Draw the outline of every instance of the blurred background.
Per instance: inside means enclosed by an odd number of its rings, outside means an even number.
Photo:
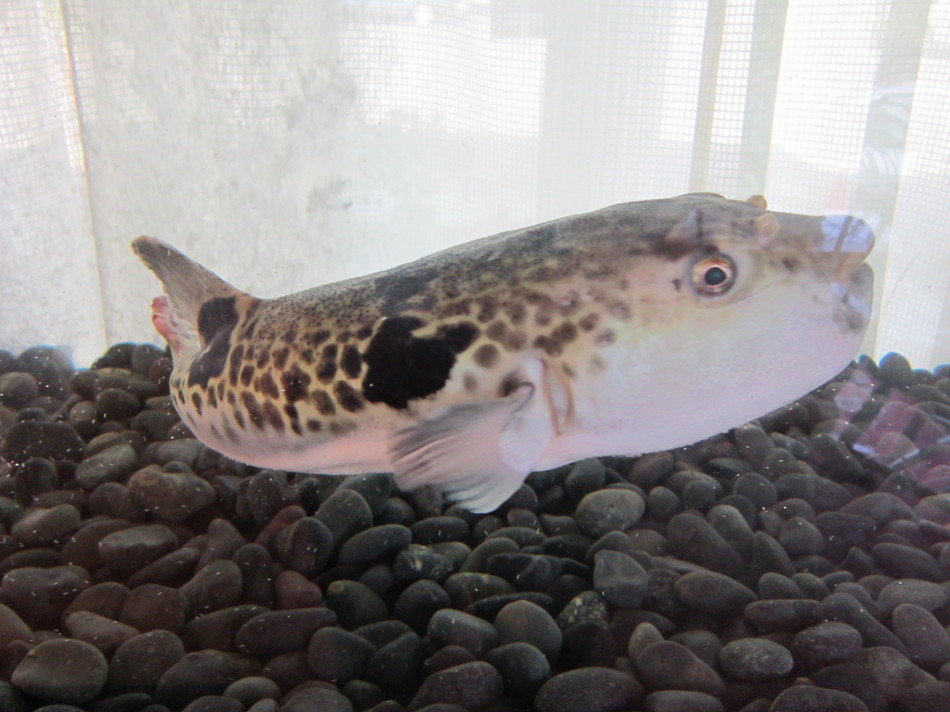
[[[76,0],[7,0],[0,4],[0,347],[16,351],[39,343],[64,347],[82,367],[115,341],[161,341],[151,328],[149,303],[160,287],[129,251],[129,240],[142,233],[162,237],[248,292],[270,297],[385,268],[469,239],[623,201],[709,190],[738,198],[762,192],[776,210],[807,213],[852,212],[871,222],[879,236],[874,255],[878,312],[864,349],[876,358],[895,350],[925,368],[950,361],[950,0],[428,0],[298,0],[285,2]]]

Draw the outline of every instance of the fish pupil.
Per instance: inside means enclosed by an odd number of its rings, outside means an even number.
[[[729,278],[725,271],[720,267],[712,267],[704,273],[704,280],[707,285],[711,287],[715,287],[724,283]]]

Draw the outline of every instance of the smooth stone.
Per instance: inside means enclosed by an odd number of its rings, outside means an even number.
[[[21,640],[26,640],[31,636],[31,632],[30,628],[14,610],[0,602],[0,651],[4,650],[10,642]]]
[[[769,600],[759,600],[749,603],[744,609],[744,616],[747,621],[758,630],[767,633],[798,630],[805,627],[816,624],[822,620],[822,611],[821,604],[816,600],[798,598],[792,599],[783,599],[773,598]]]
[[[16,423],[6,432],[0,443],[0,457],[12,463],[23,463],[34,457],[44,458],[54,461],[70,460],[78,463],[82,458],[86,444],[80,437],[73,426],[63,422],[29,420]]]
[[[240,600],[242,589],[241,571],[237,564],[229,560],[216,560],[201,569],[187,582],[179,588],[188,601],[191,616],[201,615],[237,604]]]
[[[552,667],[557,663],[563,645],[563,633],[549,613],[539,606],[528,601],[517,601],[508,604],[500,610],[494,621],[494,627],[497,632],[499,644],[527,643],[540,650]]]
[[[639,653],[636,660],[637,668],[640,678],[648,689],[653,690],[675,689],[700,691],[713,696],[721,695],[725,688],[720,676],[686,647],[671,641],[661,641],[650,645]]]
[[[459,705],[465,709],[479,709],[489,706],[501,697],[504,691],[504,682],[500,673],[489,662],[475,661],[456,666],[430,675],[425,679],[408,707],[409,711],[419,710],[429,705],[442,702],[448,702]]]
[[[234,699],[219,695],[206,695],[196,699],[183,708],[182,712],[244,712],[244,707],[241,703]]]
[[[587,667],[563,672],[552,677],[542,685],[534,700],[534,711],[540,712],[621,712],[636,709],[643,698],[643,688],[635,678],[615,669],[596,667]]]
[[[353,712],[353,707],[350,701],[340,692],[319,686],[311,686],[289,694],[279,709],[283,712]]]
[[[888,704],[880,687],[870,671],[856,661],[851,661],[830,665],[817,670],[809,676],[818,686],[846,692],[860,699],[871,712],[888,712]]]
[[[185,648],[178,636],[168,630],[154,630],[131,638],[119,646],[109,661],[108,688],[112,693],[137,692],[152,693],[165,671],[184,657]]]
[[[912,688],[898,698],[898,706],[901,712],[946,712],[950,707],[950,682],[941,681],[923,683]]]
[[[389,607],[382,597],[367,585],[359,581],[347,580],[338,580],[330,584],[326,590],[326,607],[334,611],[341,626],[349,628],[355,628],[371,623],[383,620],[389,617]]]
[[[402,584],[424,579],[429,579],[439,582],[443,581],[454,572],[454,566],[449,559],[436,553],[431,547],[417,544],[410,544],[400,549],[393,560],[392,568],[395,580]]]
[[[210,483],[188,472],[175,472],[163,471],[156,466],[149,466],[134,473],[127,482],[133,501],[162,521],[171,522],[182,522],[212,504],[215,500],[214,490]]]
[[[723,646],[723,642],[713,632],[703,629],[692,629],[679,632],[670,636],[670,640],[685,646],[711,668],[715,669],[718,665],[718,656]]]
[[[54,629],[58,626],[63,611],[89,584],[86,572],[78,567],[64,566],[56,566],[45,568],[27,566],[7,571],[0,583],[0,600],[14,610],[32,630]]]
[[[355,534],[346,541],[341,548],[338,557],[338,562],[346,564],[370,564],[383,560],[392,553],[412,543],[414,535],[411,529],[399,524],[386,524],[370,528]],[[467,531],[467,524],[461,520],[456,520],[462,522]]]
[[[192,650],[213,649],[227,651],[235,651],[234,639],[237,632],[248,620],[269,611],[266,607],[254,604],[242,604],[221,609],[194,618],[187,622],[181,632],[181,638],[187,649]]]
[[[774,484],[761,474],[754,472],[747,472],[740,475],[733,485],[732,492],[745,497],[758,509],[765,509],[772,506],[780,499]]]
[[[926,552],[910,546],[892,543],[879,543],[872,547],[870,553],[885,572],[896,578],[912,578],[941,583],[945,578],[943,570],[939,563]]]
[[[79,594],[65,609],[63,614],[64,618],[77,611],[86,611],[91,612],[111,620],[118,620],[121,610],[129,591],[125,585],[114,581],[107,581],[94,584]]]
[[[463,571],[450,576],[443,582],[443,587],[448,594],[455,608],[464,609],[476,601],[493,596],[514,593],[516,589],[502,577],[486,573],[467,571]]]
[[[77,530],[80,524],[80,514],[77,508],[70,504],[62,504],[48,509],[35,508],[31,509],[13,525],[10,532],[20,543],[24,547],[34,547],[53,546],[61,543]]]
[[[354,679],[363,679],[370,660],[377,650],[370,642],[355,634],[336,627],[325,627],[319,629],[312,635],[307,648],[307,663],[310,670],[316,678],[341,686]]]
[[[371,508],[361,494],[355,490],[346,488],[342,489],[338,488],[321,504],[314,517],[325,525],[332,535],[334,543],[341,544],[358,532],[373,527],[373,516]]]
[[[598,538],[611,531],[625,531],[640,521],[644,514],[646,506],[644,499],[635,491],[624,489],[601,489],[586,494],[577,506],[574,516],[582,532],[588,536]]]
[[[275,578],[273,561],[267,549],[257,544],[245,544],[234,553],[231,560],[240,567],[242,578],[242,590],[241,601],[273,608],[304,608],[320,605],[322,601],[322,595],[318,586],[296,572],[285,570]],[[304,590],[311,591],[316,588],[316,597],[309,595],[297,597],[285,595],[285,601],[291,605],[286,605],[280,600],[278,583],[283,575],[296,576],[305,583]]]
[[[790,557],[794,557],[819,554],[823,553],[825,546],[824,535],[810,522],[801,517],[796,516],[785,520],[781,527],[777,538],[778,542],[785,550]]]
[[[463,519],[459,517],[441,515],[420,520],[410,526],[412,543],[426,545],[439,542],[456,541],[467,541],[470,535],[470,529],[468,523]]]
[[[409,631],[380,647],[372,657],[367,669],[366,680],[377,685],[387,693],[405,699],[417,685],[420,674],[424,649],[424,642],[416,633]]]
[[[751,557],[754,534],[747,520],[736,507],[723,504],[717,504],[710,509],[706,515],[707,520],[717,533],[746,560]]]
[[[393,477],[391,473],[370,473],[372,474],[353,475],[344,478],[338,489],[351,489],[359,493],[368,504],[374,517],[381,515],[386,510],[391,495],[394,489]]]
[[[802,684],[793,686],[781,692],[774,700],[769,708],[769,712],[868,712],[867,706],[858,698],[846,692]]]
[[[313,676],[307,665],[306,650],[294,650],[289,652],[283,653],[269,659],[260,670],[259,675],[271,679],[283,689],[292,690],[303,684],[313,682]]]
[[[138,455],[133,447],[125,442],[107,448],[83,460],[76,468],[75,479],[84,490],[93,490],[105,482],[121,482],[133,472],[138,461]]]
[[[764,574],[768,572],[776,572],[789,577],[793,576],[796,570],[788,554],[776,540],[764,531],[756,531],[753,536],[753,544],[749,570],[752,580],[757,580]]]
[[[304,517],[298,519],[281,530],[275,538],[277,557],[284,566],[309,578],[315,577],[323,571],[328,563],[334,548],[334,535],[324,522],[314,517]]]
[[[44,493],[55,490],[61,486],[59,473],[55,464],[46,458],[31,458],[18,466],[14,470],[13,497],[15,502],[9,501],[7,505],[10,509],[0,515],[0,521],[8,527],[12,526],[14,519],[13,514],[15,511],[18,519],[25,511],[19,505],[35,505],[35,499]]]
[[[71,637],[93,645],[105,655],[111,655],[122,643],[140,633],[136,628],[88,611],[76,611],[65,617],[64,626]]]
[[[634,608],[640,606],[649,592],[649,580],[646,570],[632,557],[620,552],[605,549],[597,552],[594,557],[593,585],[595,589],[601,593],[610,604],[623,608]]]
[[[888,646],[903,656],[908,654],[906,647],[894,633],[868,613],[865,607],[851,594],[842,592],[835,592],[822,601],[822,608],[826,619],[830,621],[840,621],[848,624],[855,628],[861,635],[865,646],[877,647],[882,646]]]
[[[724,615],[738,613],[757,599],[755,592],[728,576],[710,571],[693,571],[682,576],[675,582],[673,590],[677,598],[688,607],[715,615]]]
[[[614,639],[609,627],[595,622],[580,622],[566,629],[563,633],[563,641],[561,653],[558,660],[558,667],[562,669],[572,669],[590,667],[609,667],[614,664],[616,658]]]
[[[159,584],[144,584],[131,589],[126,597],[119,615],[119,620],[144,632],[159,629],[163,629],[178,633],[184,625],[188,609],[188,600],[180,590]]]
[[[782,645],[764,638],[744,638],[727,642],[718,653],[718,661],[724,672],[734,679],[756,683],[781,678],[789,674],[792,670],[794,663],[792,653]]]
[[[241,655],[213,650],[188,653],[166,670],[159,680],[155,690],[155,700],[171,706],[184,706],[196,698],[206,695],[220,695],[232,683],[244,677],[258,674],[262,665],[258,661]]]
[[[279,700],[282,695],[280,687],[272,680],[261,676],[247,676],[232,683],[224,690],[224,695],[236,699],[247,709],[259,701],[267,699]]]
[[[499,635],[493,625],[472,615],[452,609],[447,608],[436,612],[431,618],[427,630],[427,638],[437,647],[443,647],[447,645],[458,645],[470,651],[476,658],[480,658],[488,650],[496,646],[499,642]]]
[[[928,670],[935,671],[943,664],[950,661],[950,635],[945,628],[931,612],[926,609],[916,605],[905,603],[897,606],[892,613],[892,628],[895,634],[906,646],[911,660],[919,666]]]
[[[796,659],[807,668],[819,668],[849,660],[860,652],[863,642],[861,634],[849,624],[833,621],[826,621],[802,630],[792,640],[791,649]]]
[[[407,586],[399,595],[393,607],[392,615],[395,619],[405,621],[417,632],[421,633],[425,631],[432,616],[437,610],[451,607],[451,600],[449,594],[437,583],[428,579],[422,579]]]
[[[336,624],[337,618],[333,611],[324,607],[276,611],[263,613],[249,620],[238,629],[234,639],[236,648],[241,652],[254,656],[271,657],[288,652],[305,649],[312,635],[319,629]]]
[[[244,538],[232,523],[225,519],[217,518],[210,522],[207,529],[207,543],[196,565],[196,569],[200,570],[212,562],[220,560],[232,560],[234,555],[239,549],[247,544]]]
[[[542,685],[551,677],[552,671],[550,662],[543,652],[533,645],[522,642],[515,642],[500,645],[485,653],[485,660],[501,673],[505,694],[527,702],[532,700]]]
[[[560,629],[564,631],[579,623],[586,623],[590,622],[608,627],[610,618],[608,604],[598,592],[586,590],[571,599],[558,614],[555,619]]]
[[[45,702],[72,704],[83,704],[95,699],[105,685],[108,671],[108,663],[100,650],[88,643],[73,639],[64,638],[44,641],[32,648],[16,667],[10,680],[15,687]]]
[[[150,524],[131,527],[110,533],[100,539],[97,547],[101,562],[118,576],[127,576],[148,564],[175,550],[178,546],[178,540],[174,532],[164,524]]]
[[[552,556],[532,554],[526,552],[502,553],[492,556],[488,563],[487,572],[504,579],[513,585],[517,591],[543,591],[550,587],[555,579],[562,573],[564,561]]]
[[[577,462],[570,466],[564,479],[564,489],[569,497],[574,500],[579,500],[589,493],[603,488],[606,482],[606,470],[604,465],[598,458],[589,458]]]
[[[669,520],[667,527],[667,536],[673,553],[679,557],[713,571],[730,576],[738,576],[745,568],[740,554],[702,517],[689,513],[681,513]]]
[[[185,547],[171,552],[142,567],[128,578],[128,586],[134,587],[149,583],[155,583],[167,586],[178,587],[185,584],[194,574],[201,552],[190,547]]]
[[[877,602],[883,612],[890,613],[898,606],[902,604],[914,604],[932,612],[945,605],[950,597],[950,593],[942,584],[916,579],[899,579],[886,584],[878,595]]]
[[[908,690],[917,685],[936,680],[933,676],[918,667],[910,660],[894,648],[882,646],[861,649],[855,660],[868,670],[876,681],[888,702],[893,703]]]
[[[0,374],[0,405],[15,410],[19,410],[25,407],[39,395],[39,387],[35,378],[32,374],[18,371],[13,371]]]
[[[644,701],[644,712],[723,712],[724,708],[722,702],[715,697],[700,692],[679,690],[665,690],[650,693]]]

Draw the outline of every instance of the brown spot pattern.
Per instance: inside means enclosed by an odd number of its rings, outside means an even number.
[[[476,349],[473,355],[475,363],[484,368],[491,368],[497,361],[499,356],[499,352],[497,348],[494,344],[484,344]]]
[[[280,395],[280,392],[271,372],[267,370],[261,378],[260,389],[263,395],[272,399],[278,399]]]
[[[263,429],[264,423],[264,415],[260,404],[255,396],[250,391],[243,391],[241,394],[241,400],[242,404],[247,411],[251,423],[259,429]]]
[[[316,371],[318,379],[323,383],[329,384],[333,381],[336,375],[337,369],[336,358],[337,360],[338,346],[335,344],[327,344],[322,350],[319,364]]]
[[[364,402],[360,393],[347,382],[343,381],[339,381],[334,384],[334,392],[337,401],[344,410],[351,412],[356,412],[360,410],[364,407]]]
[[[311,394],[311,398],[320,415],[329,416],[335,415],[336,409],[333,400],[327,392],[323,390],[316,390]]]
[[[341,367],[344,373],[348,378],[355,379],[359,377],[362,367],[362,358],[357,346],[350,344],[344,348],[341,358]]]

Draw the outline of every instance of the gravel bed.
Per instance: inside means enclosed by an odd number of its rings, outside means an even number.
[[[497,512],[479,516],[449,505],[434,490],[397,491],[389,474],[336,478],[248,468],[202,446],[179,420],[166,393],[171,360],[152,345],[116,344],[88,370],[76,370],[61,353],[43,346],[0,356],[0,706],[4,712],[242,712],[351,711],[742,712],[947,712],[950,700],[950,368],[912,370],[902,356],[859,360],[831,383],[758,421],[690,447],[641,457],[592,459],[532,476]]]

